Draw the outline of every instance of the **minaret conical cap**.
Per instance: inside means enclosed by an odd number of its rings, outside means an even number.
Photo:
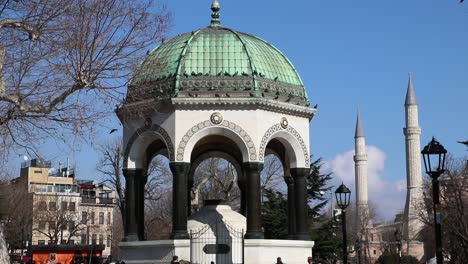
[[[415,94],[412,81],[411,73],[409,74],[408,83],[407,93],[406,96],[405,105],[417,105],[416,97]]]
[[[364,132],[361,122],[360,113],[358,110],[357,117],[355,133],[355,138],[362,137],[364,137]]]

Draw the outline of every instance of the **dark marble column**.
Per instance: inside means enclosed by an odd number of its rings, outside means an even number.
[[[136,177],[135,179],[136,201],[136,211],[138,227],[138,240],[142,241],[145,240],[145,232],[144,225],[145,227],[144,218],[145,196],[145,186],[147,182],[147,177],[146,173],[142,173],[142,174]]]
[[[178,163],[170,163],[170,168],[173,174],[173,210],[172,208],[173,216],[172,214],[173,230],[171,236],[172,239],[188,239],[189,237],[187,230],[187,199],[188,201],[187,193],[188,175],[190,168],[190,163],[176,162]]]
[[[307,194],[307,185],[306,178],[309,172],[310,168],[295,168],[290,170],[291,174],[294,179],[294,186],[296,217],[296,234],[295,238],[298,240],[310,240],[310,236],[308,231],[307,222],[308,217]]]
[[[124,241],[138,241],[138,224],[137,207],[136,209],[137,195],[136,190],[137,188],[136,179],[142,175],[142,169],[123,169],[123,174],[125,178],[126,189],[125,190],[125,216],[124,237]]]
[[[294,180],[290,175],[284,177],[285,181],[287,185],[287,189],[288,209],[288,239],[295,239],[296,231],[296,222],[295,197],[294,193],[295,195],[294,187],[295,189]]]
[[[240,213],[244,216],[248,215],[247,214],[247,204],[246,193],[245,188],[243,191],[241,188],[240,208]]]
[[[192,175],[188,175],[188,179],[187,196],[187,216],[190,216],[191,214],[191,194],[194,182],[193,179],[193,174]],[[194,173],[191,171],[190,171],[190,173]]]
[[[261,211],[261,204],[260,181],[260,173],[263,167],[263,163],[253,162],[243,164],[244,174],[246,182],[247,202],[247,228],[245,236],[246,239],[261,239],[265,237],[262,230]]]

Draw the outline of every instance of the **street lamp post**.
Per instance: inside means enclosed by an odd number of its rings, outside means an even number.
[[[346,209],[349,205],[350,201],[351,192],[343,183],[336,189],[335,194],[336,198],[336,202],[338,206],[342,211],[342,221],[343,241],[343,264],[347,264],[347,245],[346,224]]]
[[[442,264],[443,262],[442,248],[441,231],[441,218],[439,196],[439,181],[438,179],[441,174],[445,172],[445,164],[446,160],[445,157],[447,152],[443,146],[433,137],[431,141],[424,148],[421,153],[423,155],[425,170],[428,175],[432,178],[433,200],[433,209],[435,229],[436,250],[436,254],[437,264]]]

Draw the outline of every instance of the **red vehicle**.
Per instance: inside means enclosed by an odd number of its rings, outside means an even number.
[[[37,264],[102,264],[102,252],[106,246],[102,245],[70,245],[35,245],[31,246],[32,258],[32,263]]]

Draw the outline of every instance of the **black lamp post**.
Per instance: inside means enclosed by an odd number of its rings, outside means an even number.
[[[442,250],[441,231],[441,218],[439,196],[439,183],[438,179],[441,174],[445,172],[445,164],[446,160],[445,157],[447,152],[443,146],[438,142],[433,137],[430,143],[425,146],[421,153],[423,155],[425,170],[428,175],[432,178],[433,200],[433,208],[435,228],[436,252],[437,264],[442,264],[443,262]]]
[[[346,209],[349,205],[350,201],[351,192],[343,183],[336,189],[335,194],[338,207],[342,210],[342,220],[343,242],[343,264],[347,264],[347,246],[346,225]]]

